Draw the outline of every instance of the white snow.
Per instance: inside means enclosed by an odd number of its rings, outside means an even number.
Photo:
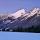
[[[25,10],[23,9],[21,10],[20,10],[15,13],[8,15],[9,16],[14,16],[16,18],[20,17],[20,16],[25,14]]]
[[[29,14],[27,18],[32,16],[36,14],[38,14],[38,12],[40,9],[38,8],[34,8],[34,9],[30,14],[30,16]]]

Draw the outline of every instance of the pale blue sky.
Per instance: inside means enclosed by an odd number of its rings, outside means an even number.
[[[40,33],[22,33],[18,32],[20,33],[16,32],[0,32],[0,40],[40,40]]]
[[[32,9],[30,8],[36,7],[40,7],[40,0],[0,0],[0,12],[9,12],[7,11],[12,12],[14,12],[18,10],[19,9],[25,8],[23,9],[27,8]]]

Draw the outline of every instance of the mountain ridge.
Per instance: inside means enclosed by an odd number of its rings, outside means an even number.
[[[40,8],[35,8],[30,12],[25,12],[25,10],[23,9],[16,12],[12,14],[2,15],[1,14],[0,21],[0,28],[3,28],[1,29],[6,28],[4,29],[8,28],[12,28],[15,29],[19,27],[26,28],[33,26],[35,26],[40,25]]]

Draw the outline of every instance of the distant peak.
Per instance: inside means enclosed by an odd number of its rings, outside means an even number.
[[[15,13],[25,13],[25,9],[20,9],[22,10],[19,10]]]
[[[35,8],[33,9],[39,10],[40,8]]]
[[[20,16],[25,14],[25,9],[20,9],[22,10],[18,10],[18,11],[14,13],[9,15],[10,16],[14,16],[16,18],[20,17]]]

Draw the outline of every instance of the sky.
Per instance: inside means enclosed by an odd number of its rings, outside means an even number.
[[[40,0],[0,0],[0,12],[14,12],[20,9],[26,9],[26,8],[30,9],[35,7],[39,7],[40,9]],[[0,32],[0,40],[40,40],[40,33],[23,33],[11,32]]]
[[[0,32],[0,40],[40,40],[40,33],[27,33],[15,32]]]
[[[38,4],[40,4],[40,0],[0,0],[0,12],[14,12],[20,9],[28,9],[26,8],[30,9],[35,7],[39,7],[40,9],[40,5]]]

